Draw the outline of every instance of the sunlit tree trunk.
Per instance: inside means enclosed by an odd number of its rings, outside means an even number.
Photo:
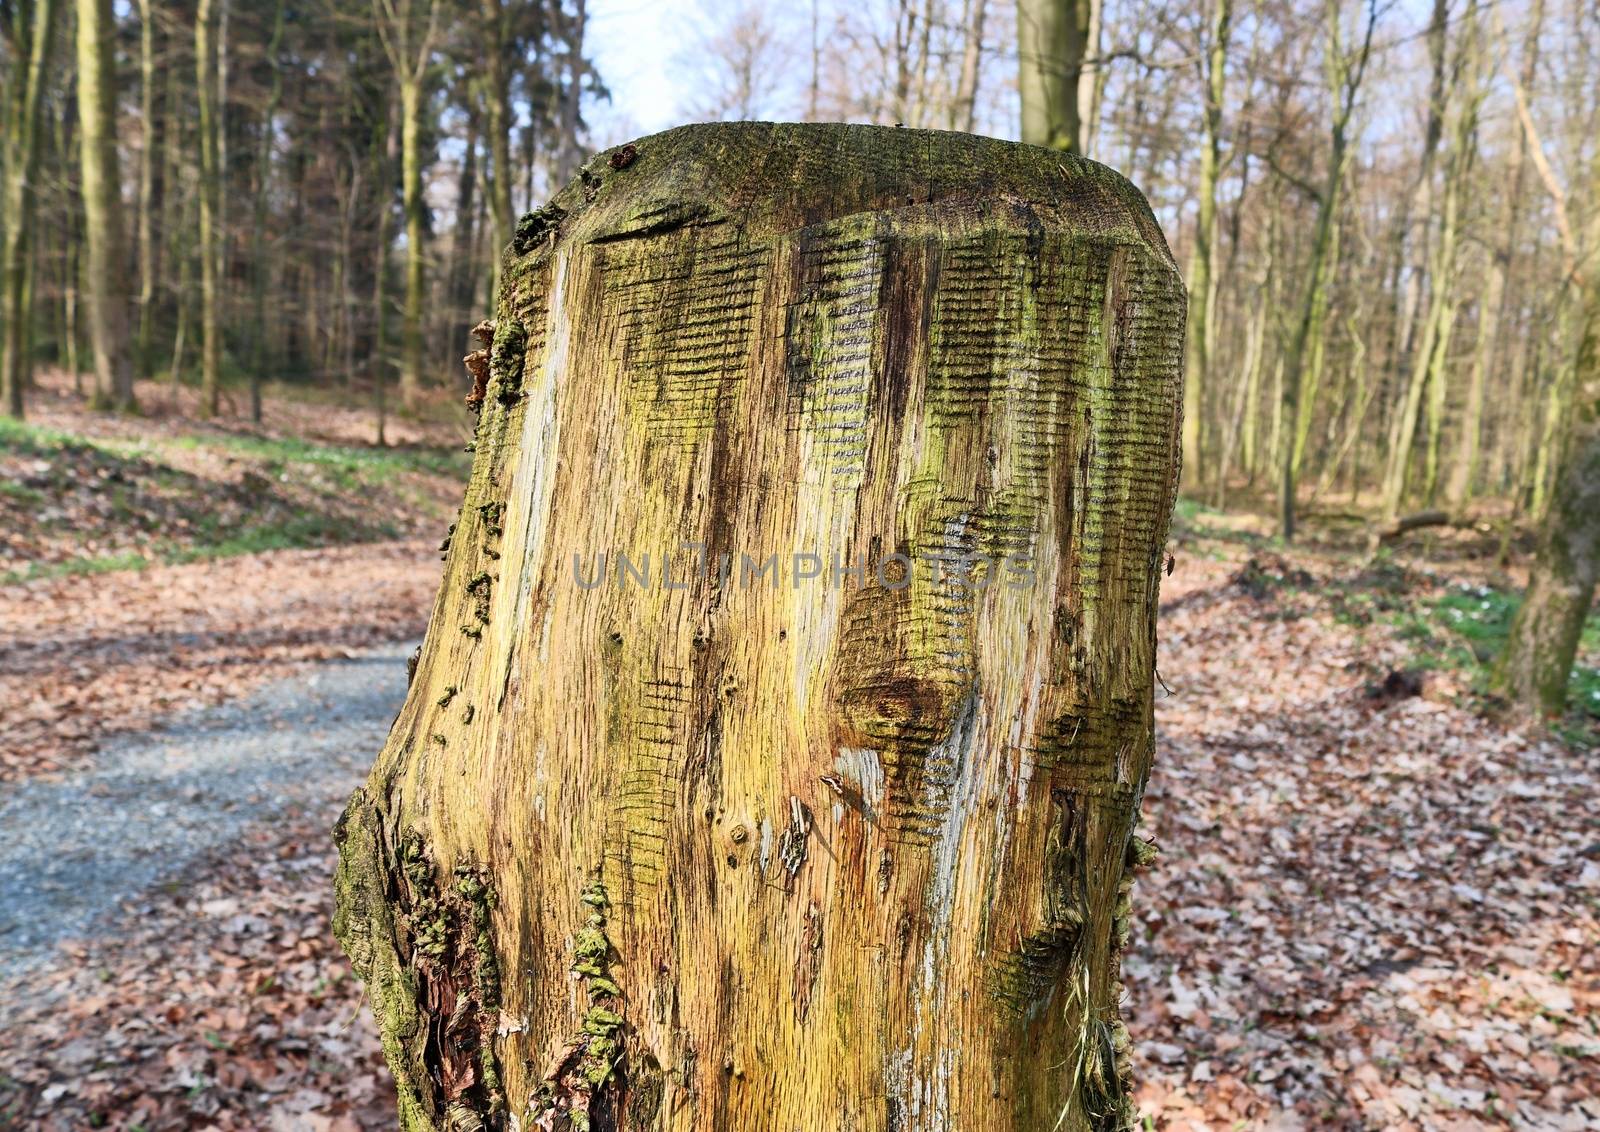
[[[400,393],[405,406],[414,408],[420,396],[423,364],[422,326],[425,297],[425,203],[422,196],[422,83],[402,80],[400,87],[402,190],[407,245],[405,266],[404,311],[401,330]]]
[[[1093,33],[1098,32],[1098,0],[1017,0],[1017,31],[1022,140],[1030,144],[1082,153],[1085,145],[1086,107],[1082,102],[1085,61]]]
[[[513,224],[512,187],[514,183],[510,136],[513,115],[510,100],[510,77],[507,56],[511,39],[505,0],[479,0],[482,25],[484,128],[489,160],[484,177],[493,232],[495,284],[498,290],[499,255],[511,242]]]
[[[1302,393],[1307,367],[1319,358],[1336,237],[1337,216],[1350,152],[1352,117],[1369,61],[1378,14],[1375,0],[1368,0],[1363,28],[1348,48],[1344,42],[1341,0],[1329,0],[1324,9],[1327,41],[1324,64],[1327,86],[1333,105],[1325,182],[1318,195],[1316,219],[1299,316],[1283,363],[1279,427],[1279,531],[1285,542],[1292,541],[1295,531],[1296,494]]]
[[[157,19],[153,0],[139,0],[140,24],[140,109],[142,134],[139,155],[138,177],[137,252],[139,269],[138,320],[135,355],[140,376],[148,377],[154,373],[155,298],[161,263],[161,240],[163,232],[156,219],[163,209],[162,152],[165,116],[158,94],[162,86],[157,73]]]
[[[1486,280],[1480,299],[1467,408],[1447,496],[1451,511],[1461,511],[1472,498],[1482,462],[1486,396],[1507,320],[1506,282],[1521,257],[1526,182],[1528,137],[1520,129],[1504,167],[1505,196],[1499,238],[1485,250]],[[1522,410],[1521,384],[1523,351],[1514,351],[1507,360],[1511,379],[1496,382],[1503,399],[1501,446],[1504,450],[1513,436],[1522,430],[1514,425]],[[1540,31],[1543,21],[1543,2],[1536,0],[1529,14],[1521,82],[1524,90],[1531,89],[1536,75]]]
[[[250,269],[252,280],[252,357],[250,371],[250,412],[252,421],[260,422],[262,418],[261,386],[264,377],[276,367],[277,345],[267,330],[267,300],[271,271],[263,246],[269,221],[268,201],[273,172],[275,149],[275,123],[283,91],[283,70],[279,58],[285,28],[286,0],[276,0],[273,6],[272,32],[265,49],[271,76],[268,96],[260,118],[261,133],[257,143],[256,178],[250,246]],[[346,261],[350,241],[343,239],[339,243],[341,265]],[[346,291],[342,288],[338,294],[343,310]],[[350,338],[349,326],[345,326],[345,342]],[[347,366],[340,373],[348,374]]]
[[[198,207],[199,211],[198,248],[201,270],[201,415],[214,415],[218,412],[220,392],[221,328],[219,315],[220,289],[219,206],[222,174],[218,146],[217,98],[218,20],[217,0],[198,0],[195,19],[195,52],[199,147]]]
[[[1139,193],[1105,168],[986,138],[874,127],[743,124],[685,127],[597,157],[552,204],[520,222],[492,334],[474,469],[406,704],[369,779],[340,820],[337,931],[364,980],[397,1082],[403,1126],[736,1132],[759,1128],[918,1132],[1124,1128],[1131,1118],[1118,969],[1128,930],[1131,872],[1150,852],[1133,832],[1151,754],[1155,612],[1163,541],[1176,483],[1184,298],[1178,271]]]
[[[968,132],[975,130],[977,93],[979,87],[983,40],[988,0],[964,0],[961,28],[963,39],[962,60],[954,98],[951,103],[951,120],[952,128]]]
[[[0,219],[0,363],[0,396],[7,414],[20,418],[24,412],[24,394],[31,370],[30,333],[32,322],[32,232],[36,210],[42,100],[48,76],[54,29],[53,0],[22,0],[10,17],[17,57],[11,60],[4,103],[3,186],[4,215]]]
[[[1203,478],[1202,449],[1204,438],[1204,392],[1208,385],[1214,335],[1212,316],[1215,294],[1213,263],[1218,228],[1216,212],[1222,113],[1226,79],[1226,61],[1232,10],[1231,0],[1214,0],[1204,64],[1205,100],[1202,122],[1204,135],[1200,149],[1197,222],[1189,288],[1191,298],[1187,350],[1183,439],[1183,464],[1197,493]]]
[[[422,384],[425,287],[426,229],[422,179],[423,113],[440,12],[437,0],[372,0],[379,34],[398,86],[402,201],[407,244],[405,269],[404,304],[401,332],[400,390],[403,403],[410,409],[418,403]]]
[[[128,326],[129,274],[127,268],[116,131],[115,21],[110,0],[76,0],[80,163],[87,265],[83,276],[87,292],[90,336],[95,368],[95,401],[99,406],[129,410],[135,406]]]
[[[1495,677],[1500,688],[1525,709],[1553,716],[1564,709],[1569,680],[1583,627],[1593,605],[1596,584],[1600,577],[1600,271],[1596,271],[1587,288],[1584,329],[1574,371],[1574,387],[1563,466],[1558,469],[1555,488],[1544,520],[1539,551],[1525,598],[1514,620],[1506,646],[1497,662]],[[1593,172],[1600,178],[1599,160]]]

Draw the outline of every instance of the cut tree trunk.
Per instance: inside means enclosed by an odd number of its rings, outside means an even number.
[[[408,1128],[780,1130],[1116,1129],[1129,1121],[1128,1035],[1119,1016],[1119,956],[1128,934],[1131,873],[1151,852],[1133,833],[1152,751],[1152,681],[1160,559],[1176,481],[1184,304],[1181,279],[1142,196],[1111,170],[1056,152],[962,135],[860,126],[738,124],[685,127],[598,155],[553,203],[518,223],[492,336],[473,472],[408,698],[370,778],[340,820],[337,932],[368,988]]]

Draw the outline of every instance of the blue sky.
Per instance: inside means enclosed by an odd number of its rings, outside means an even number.
[[[594,64],[612,92],[612,104],[595,106],[589,115],[598,148],[679,124],[682,101],[671,78],[675,59],[690,43],[690,31],[703,18],[700,6],[690,0],[652,3],[648,0],[589,0],[588,45]]]

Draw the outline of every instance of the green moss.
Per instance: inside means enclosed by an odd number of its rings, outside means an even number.
[[[378,810],[369,801],[364,790],[356,790],[334,831],[340,855],[335,877],[334,932],[364,983],[381,1038],[385,1056],[396,1082],[401,1127],[409,1132],[437,1132],[439,1112],[432,1101],[432,1088],[424,1060],[426,1037],[418,1005],[418,989],[415,974],[400,957],[400,932],[389,897],[389,869],[380,848],[382,823]],[[403,863],[408,876],[416,874],[416,858]]]

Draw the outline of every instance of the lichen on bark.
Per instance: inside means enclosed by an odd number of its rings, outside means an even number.
[[[472,475],[416,675],[389,742],[341,826],[340,933],[369,986],[409,1122],[426,1128],[448,1119],[431,970],[479,969],[457,942],[435,957],[425,910],[463,866],[495,897],[479,919],[498,975],[498,1024],[476,1031],[505,1106],[466,1092],[484,1126],[735,1132],[772,1126],[906,1132],[1121,1128],[1129,1120],[1128,1034],[1120,1019],[1119,953],[1127,941],[1135,824],[1152,751],[1151,693],[1158,566],[1175,485],[1184,299],[1177,272],[1147,206],[1116,173],[1069,155],[961,135],[867,127],[741,124],[676,129],[597,156],[551,205],[526,219],[505,262]],[[448,984],[482,1002],[474,980],[451,973]]]

